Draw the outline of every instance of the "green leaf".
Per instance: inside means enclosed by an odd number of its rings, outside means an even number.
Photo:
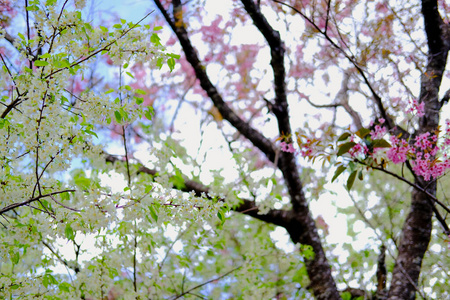
[[[136,101],[136,104],[139,105],[143,103],[144,99],[140,97],[134,97]]]
[[[178,169],[174,172],[176,173],[174,176],[170,177],[169,182],[171,182],[176,189],[181,190],[186,188],[184,179],[181,172]]]
[[[358,173],[358,179],[362,181],[363,179],[363,173],[361,169]]]
[[[135,93],[138,94],[144,95],[147,94],[146,91],[145,91],[141,89],[135,89]]]
[[[70,200],[70,193],[68,192],[62,192],[64,193],[60,193],[61,200],[63,201]]]
[[[33,5],[26,7],[26,10],[29,11],[38,11],[39,9],[39,7],[35,5]]]
[[[71,224],[66,224],[65,231],[65,235],[68,240],[73,240],[75,236],[75,232],[74,231],[70,225]]]
[[[158,31],[164,28],[161,26],[155,26],[153,29],[153,31]]]
[[[63,282],[59,284],[59,289],[60,291],[68,293],[72,287],[72,285],[70,285],[70,284],[66,282]]]
[[[350,292],[343,292],[341,295],[342,300],[351,300],[352,297]]]
[[[219,210],[217,213],[217,216],[221,222],[222,223],[226,222],[225,221],[225,216],[223,211]]]
[[[351,160],[348,164],[348,166],[352,172],[355,171],[356,166],[354,162],[352,161]]]
[[[307,277],[307,272],[305,267],[302,267],[298,269],[297,270],[292,278],[292,281],[295,282],[299,283],[303,283]]]
[[[0,119],[0,129],[4,128],[4,127],[9,125],[9,121],[7,119],[1,118]]]
[[[378,140],[373,140],[373,143],[372,141],[373,148],[389,148],[391,147],[390,143],[383,139],[376,139]]]
[[[126,72],[127,75],[134,79],[134,77],[130,72]]]
[[[337,155],[337,156],[341,156],[346,153],[357,144],[354,142],[349,142],[339,145],[339,149]]]
[[[312,247],[313,246],[307,245],[301,245],[300,247],[300,251],[303,256],[307,259],[312,259],[315,255],[314,251]]]
[[[156,66],[160,68],[161,69],[163,65],[163,58],[161,57],[157,59]]]
[[[21,33],[20,32],[16,34],[21,38],[21,39],[25,41],[26,40],[25,36]]]
[[[37,60],[34,62],[35,66],[41,67],[39,66],[47,66],[49,63],[47,61]]]
[[[176,59],[180,59],[180,55],[172,53],[167,53],[166,55],[169,57]]]
[[[16,252],[9,251],[11,252],[9,253],[11,258],[12,263],[15,265],[19,263],[20,257],[20,253],[18,251]]]
[[[351,190],[352,187],[354,183],[357,173],[357,171],[353,171],[349,176],[348,180],[347,181],[347,190]]]
[[[48,6],[54,6],[56,4],[57,0],[47,0],[45,5]]]
[[[93,131],[86,129],[82,131],[85,132],[87,134],[94,136],[98,139],[98,135]]]
[[[162,45],[160,42],[160,40],[159,36],[155,33],[153,33],[150,38],[150,41],[157,46]]]
[[[340,165],[336,170],[332,179],[331,182],[334,182],[340,174],[344,173],[342,172],[346,170],[346,166]]]
[[[70,63],[68,59],[64,59],[56,61],[53,63],[56,67],[61,68],[70,68]]]
[[[347,138],[351,136],[351,134],[347,132],[344,133],[339,137],[337,141],[339,142],[342,141],[346,140]]]
[[[58,282],[53,275],[52,275],[48,273],[46,275],[45,273],[43,280],[43,284],[47,289],[48,285],[51,285],[58,284]]]
[[[119,277],[119,271],[118,273],[117,269],[113,268],[109,268],[108,271],[110,278],[113,279],[117,277],[118,275]]]
[[[118,124],[119,123],[122,121],[122,117],[119,111],[115,110],[117,111],[114,111],[115,118]]]
[[[110,89],[105,92],[105,96],[107,94],[109,94],[115,91],[113,88]]]
[[[153,190],[153,186],[151,185],[146,185],[145,188],[145,192],[146,194],[151,192]]]
[[[74,180],[75,185],[76,185],[85,190],[89,189],[91,182],[92,181],[88,178],[84,177],[75,177]]]
[[[145,111],[144,113],[145,117],[149,120],[152,120],[153,110],[151,107],[148,107]]]
[[[167,61],[167,63],[171,72],[174,70],[175,66],[175,59],[173,58],[169,58]]]
[[[370,132],[370,130],[365,128],[360,128],[356,133],[356,135],[362,139],[367,136]]]
[[[156,209],[152,206],[154,205],[149,205],[149,209],[151,217],[157,222],[158,220],[157,210],[154,210]]]
[[[122,117],[123,120],[125,121],[129,119],[128,114],[123,108],[120,108],[120,113]]]

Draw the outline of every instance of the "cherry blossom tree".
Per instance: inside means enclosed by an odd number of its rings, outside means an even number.
[[[84,299],[241,298],[246,299],[383,299],[448,298],[448,205],[445,175],[450,166],[447,156],[450,126],[445,117],[450,91],[445,91],[447,56],[450,45],[448,11],[445,1],[400,2],[379,0],[373,1],[224,1],[218,11],[214,1],[149,1],[136,22],[96,15],[84,1],[43,1],[1,2],[1,97],[1,160],[0,295],[5,298]],[[333,208],[346,215],[349,242],[339,243],[328,241],[337,230],[323,214]],[[359,249],[357,223],[371,233],[370,242]],[[283,248],[273,237],[283,228],[290,239]],[[323,199],[331,195],[337,200],[324,206]],[[353,201],[351,206],[339,205],[343,198]],[[332,191],[343,185],[347,190]],[[312,211],[318,206],[322,213]]]
[[[437,179],[444,175],[450,164],[446,155],[448,140],[448,126],[440,125],[440,112],[448,100],[448,92],[439,93],[446,65],[449,47],[448,20],[445,3],[435,1],[401,4],[384,1],[361,3],[354,1],[244,1],[234,2],[228,17],[218,15],[210,22],[204,22],[208,14],[195,4],[184,4],[179,1],[154,1],[174,32],[201,87],[222,117],[239,133],[239,137],[259,150],[267,160],[280,170],[290,199],[290,209],[272,209],[262,213],[253,205],[245,202],[233,209],[285,228],[293,242],[312,246],[314,257],[304,259],[310,282],[309,286],[317,299],[338,299],[340,296],[315,223],[308,208],[309,204],[293,145],[297,141],[303,155],[313,159],[318,157],[338,165],[333,181],[345,170],[351,170],[346,187],[351,188],[357,175],[361,180],[365,171],[380,171],[411,186],[411,203],[401,211],[407,215],[399,237],[393,237],[395,266],[387,289],[385,268],[379,265],[377,296],[392,299],[414,299],[417,292],[423,296],[418,283],[423,260],[431,238],[433,214],[438,221],[445,236],[450,232],[441,211],[448,212],[446,205],[437,199]],[[306,128],[298,127],[295,134],[291,124],[292,118],[303,118],[299,112],[289,110],[289,105],[299,101],[312,108],[334,110],[333,121],[324,123],[317,129],[323,132],[311,136]],[[256,28],[252,34],[259,34],[262,41],[257,44],[246,44],[240,49],[233,45],[233,38],[240,33],[232,28],[251,24]],[[269,113],[282,141],[278,146],[261,128],[261,118],[265,113]],[[322,91],[327,101],[321,101],[313,96],[312,89],[329,89],[341,77],[342,89],[335,94]],[[257,75],[258,55],[270,55],[270,65]],[[213,64],[222,65],[220,80],[212,80],[209,70]],[[333,148],[325,143],[339,131],[344,132],[337,140],[343,142]],[[194,39],[198,34],[209,50],[197,48]],[[392,171],[387,166],[388,162],[402,165],[402,171]],[[338,111],[347,113],[350,120],[346,123],[339,120]],[[339,157],[350,155],[350,161],[333,160],[332,152]],[[272,83],[270,87],[259,85],[264,80]],[[390,144],[382,138],[390,134]],[[346,127],[356,129],[350,133]]]

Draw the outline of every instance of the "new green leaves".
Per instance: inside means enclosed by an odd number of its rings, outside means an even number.
[[[333,183],[344,171],[348,170],[350,173],[346,183],[346,187],[349,191],[352,188],[356,178],[363,181],[363,167],[370,168],[371,164],[375,160],[371,157],[377,152],[379,148],[388,148],[392,146],[387,141],[379,137],[383,134],[377,134],[377,130],[372,132],[370,129],[362,128],[353,134],[349,132],[345,132],[337,139],[337,157],[341,157],[350,158],[351,160],[346,164],[342,162],[337,163],[337,168],[332,178]]]

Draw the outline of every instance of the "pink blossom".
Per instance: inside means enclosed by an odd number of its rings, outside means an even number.
[[[377,12],[383,13],[383,14],[388,12],[388,9],[384,3],[377,3],[375,8]]]
[[[430,180],[431,178],[435,179],[443,175],[444,175],[445,171],[450,168],[450,160],[446,159],[445,161],[441,162],[429,159],[429,157],[418,155],[418,156],[415,160],[411,162],[414,172],[418,175],[423,176],[426,181]]]
[[[433,155],[435,155],[439,149],[440,148],[436,146],[437,137],[438,136],[434,135],[430,137],[430,133],[426,132],[416,137],[415,140],[414,146],[419,149],[423,151],[428,151]]]
[[[300,153],[302,157],[310,157],[314,154],[313,153],[312,149],[308,148],[309,147],[304,147],[304,148],[300,150]]]
[[[426,180],[436,179],[444,174],[446,170],[450,168],[450,161],[445,154],[444,156],[445,160],[443,162],[435,159],[435,157],[440,149],[437,145],[437,141],[438,139],[437,135],[432,135],[429,131],[416,137],[414,145],[418,151],[415,160],[411,161],[414,173],[422,177]],[[446,139],[445,143],[446,145],[447,141]]]
[[[410,113],[415,114],[420,117],[424,116],[424,102],[421,102],[420,105],[416,99],[413,99],[410,103],[411,107],[407,110],[407,113]]]
[[[370,133],[372,140],[384,138],[382,137],[386,134],[387,130],[386,128],[379,125],[376,125],[374,130],[370,132]],[[384,119],[379,119],[382,120],[383,120],[384,123]]]
[[[395,136],[391,136],[390,139],[392,146],[387,152],[387,156],[389,160],[390,160],[395,164],[404,163],[407,159],[408,155],[414,152],[414,151],[411,147],[405,140],[401,140]]]
[[[292,143],[290,144],[289,144],[285,142],[281,142],[280,147],[281,145],[281,150],[284,152],[294,153],[295,151],[295,150]]]
[[[203,33],[202,38],[204,41],[213,44],[219,44],[220,42],[220,38],[223,32],[223,29],[219,26],[223,19],[220,15],[210,24],[212,25],[207,26],[205,25],[201,27],[201,32]]]
[[[368,153],[368,149],[367,146],[359,144],[357,144],[349,150],[349,154],[353,157],[355,157],[359,155],[364,155]]]

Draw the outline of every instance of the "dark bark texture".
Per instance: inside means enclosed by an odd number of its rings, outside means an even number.
[[[400,242],[388,298],[393,300],[402,299],[415,299],[422,262],[431,237],[433,209],[434,204],[428,196],[423,193],[413,190],[410,210],[402,230],[402,236]],[[435,132],[439,124],[439,111],[442,105],[439,100],[439,91],[446,64],[450,41],[448,33],[449,25],[444,23],[439,13],[436,0],[423,0],[422,5],[422,11],[427,39],[428,49],[427,65],[421,79],[420,102],[425,102],[425,114],[421,119],[416,135],[426,132]],[[431,194],[436,196],[436,183],[425,182],[422,178],[416,178],[415,183],[424,188]]]
[[[331,268],[326,258],[314,220],[310,213],[303,189],[294,155],[291,153],[281,152],[277,163],[283,174],[291,199],[293,211],[280,214],[287,218],[283,222],[294,243],[299,242],[303,244],[312,246],[315,254],[313,259],[305,261],[311,282],[310,286],[317,299],[340,299],[335,283],[331,275]],[[212,101],[223,117],[255,146],[263,152],[270,161],[275,162],[275,150],[273,144],[258,131],[251,127],[246,121],[242,119],[226,104],[217,90],[210,80],[198,57],[197,53],[191,43],[187,32],[184,26],[176,26],[184,22],[176,19],[179,14],[173,13],[173,19],[159,1],[154,1],[177,36],[189,62],[193,68],[200,84]],[[271,63],[274,73],[274,87],[276,96],[274,101],[273,110],[278,122],[279,131],[281,135],[288,135],[292,132],[289,121],[288,107],[285,88],[284,47],[278,32],[272,28],[252,0],[242,0],[243,5],[270,46],[272,58]],[[182,8],[177,0],[172,2],[174,12]]]

